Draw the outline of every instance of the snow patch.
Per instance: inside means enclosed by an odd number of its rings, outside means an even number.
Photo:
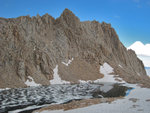
[[[138,76],[142,76],[138,73],[137,74]]]
[[[90,80],[84,81],[86,80],[79,80],[79,83],[83,83],[83,84],[87,83],[91,83],[94,82]]]
[[[41,86],[41,84],[39,84],[35,83],[34,79],[30,76],[28,76],[28,78],[26,82],[25,83],[26,85],[31,87],[32,86]]]
[[[68,81],[61,80],[61,79],[58,73],[58,66],[57,64],[53,71],[54,72],[53,79],[54,80],[50,80],[50,84],[70,84],[70,82]]]
[[[118,66],[122,68],[124,68],[119,64]]]
[[[67,62],[68,63],[62,62],[62,63],[67,66],[70,66],[68,65],[72,63],[71,62],[75,59],[73,57],[72,59]]]
[[[100,73],[101,73],[105,76],[104,77],[93,81],[91,80],[86,80],[88,81],[83,80],[79,80],[79,83],[110,83],[108,84],[106,85],[108,86],[104,86],[104,89],[111,89],[112,88],[111,84],[118,83],[125,83],[127,82],[123,81],[123,79],[118,76],[120,75],[116,75],[110,74],[114,72],[113,70],[114,70],[108,63],[104,63],[101,67],[100,65],[100,71],[99,69]],[[119,80],[118,82],[116,79],[116,78]]]
[[[102,84],[104,85],[100,87],[100,90],[104,92],[107,92],[113,88],[113,84],[116,83],[125,83],[127,82],[123,81],[124,80],[117,75],[117,77],[116,78],[120,81],[115,80],[115,79],[114,75],[110,74],[114,72],[113,70],[114,70],[108,63],[104,63],[101,67],[100,65],[100,71],[99,69],[100,73],[101,73],[105,76],[104,77],[96,80],[95,81],[87,80],[89,81],[79,80],[80,83],[99,83],[97,84],[102,83],[108,83],[106,84]]]
[[[108,84],[104,84],[104,85],[100,87],[100,90],[106,93],[107,92],[113,88],[113,84],[111,83],[106,83]]]
[[[40,109],[42,107],[46,107],[50,105],[53,105],[51,104],[46,104],[44,105],[38,105],[40,106],[35,105],[31,106],[21,109],[14,110],[12,111],[8,111],[8,113],[17,113],[25,111],[27,112],[27,110],[39,109],[38,108]]]
[[[109,83],[107,84],[103,84],[105,85],[100,88],[100,89],[105,92],[107,92],[113,88],[112,84],[113,85],[115,83],[124,83],[126,82],[122,80],[122,78],[117,77],[118,80],[121,80],[119,81],[115,80],[115,79],[114,75],[110,74],[114,72],[113,70],[114,70],[108,63],[104,63],[101,67],[100,65],[100,73],[101,73],[105,76],[103,78],[95,80],[94,83]]]
[[[3,88],[1,89],[0,90],[1,91],[8,90],[12,88]]]
[[[100,79],[95,80],[94,83],[107,82],[116,83],[116,81],[114,77],[114,75],[109,74],[114,72],[112,67],[107,63],[105,63],[101,66],[100,67],[100,71],[99,69],[100,73],[101,73],[105,76],[104,77]]]
[[[99,69],[100,73],[101,73],[105,75],[115,72],[112,70],[114,70],[108,63],[104,63],[103,66],[100,66],[100,71]]]
[[[113,70],[114,70],[108,63],[104,63],[101,67],[100,65],[100,71],[99,69],[100,73],[101,73],[105,76],[104,77],[93,81],[89,80],[88,81],[80,80],[79,79],[79,83],[97,83],[97,84],[102,83],[106,83],[108,84],[104,84],[103,87],[102,85],[100,89],[105,92],[107,92],[113,88],[112,84],[113,85],[115,83],[126,83],[123,79],[118,76],[120,75],[116,75],[110,74],[114,72]],[[117,81],[118,79],[120,81]],[[117,80],[116,79],[117,77]]]

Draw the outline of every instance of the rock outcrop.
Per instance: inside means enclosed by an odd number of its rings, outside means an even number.
[[[74,15],[69,9],[65,9],[59,18],[55,19],[47,14],[43,15],[42,17],[38,15],[35,17],[26,16],[22,16],[17,18],[11,18],[7,19],[3,18],[0,18],[0,87],[25,87],[27,86],[23,83],[27,80],[28,76],[32,77],[36,83],[39,83],[45,85],[49,85],[52,78],[53,80],[53,70],[57,64],[58,65],[59,73],[62,79],[67,81],[76,82],[79,80],[95,80],[99,78],[103,77],[103,75],[99,73],[99,66],[106,62],[111,65],[114,69],[116,74],[118,74],[125,80],[129,82],[136,83],[149,83],[142,61],[138,59],[134,51],[130,50],[127,50],[119,40],[118,36],[115,31],[111,26],[111,25],[104,22],[100,23],[96,21],[90,21],[80,22],[79,18]],[[73,57],[74,59],[70,65],[66,66],[61,62],[67,62],[72,59]]]

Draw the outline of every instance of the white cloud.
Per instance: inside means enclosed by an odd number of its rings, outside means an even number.
[[[137,8],[142,8],[141,0],[133,0],[133,1],[136,5]]]
[[[145,44],[145,45],[141,42],[139,41],[137,41],[134,43],[129,47],[127,48],[130,49],[131,49],[135,51],[137,55],[139,55],[150,56],[150,44]]]
[[[134,50],[137,55],[139,59],[141,59],[146,67],[150,67],[150,44],[145,44],[145,45],[141,42],[139,41],[137,41],[134,43],[129,47],[126,49],[130,49]]]
[[[141,59],[143,62],[145,66],[146,67],[150,67],[150,56],[138,55],[137,55],[139,59]]]
[[[150,6],[150,1],[149,2],[148,0],[147,5]]]
[[[114,18],[119,19],[120,19],[120,16],[119,15],[115,15]]]
[[[138,3],[141,1],[139,0],[133,0],[133,2]]]
[[[144,69],[146,70],[148,76],[149,75],[150,77],[150,68],[148,68]]]

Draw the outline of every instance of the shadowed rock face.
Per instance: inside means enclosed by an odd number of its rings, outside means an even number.
[[[99,66],[106,62],[110,64],[114,68],[115,72],[121,76],[125,80],[132,83],[139,82],[149,83],[147,79],[145,70],[142,62],[137,57],[134,51],[130,50],[128,51],[119,40],[119,39],[115,31],[111,26],[111,25],[104,22],[100,23],[96,21],[89,21],[81,22],[69,9],[65,9],[59,18],[55,19],[47,14],[43,15],[42,17],[38,15],[35,17],[23,16],[16,18],[4,19],[6,18],[0,18],[0,87],[25,87],[24,83],[28,76],[32,76],[36,83],[39,83],[45,85],[49,85],[49,80],[53,79],[53,70],[58,63],[58,67],[61,78],[72,82],[76,82],[80,79],[84,80],[93,79],[91,80],[97,79],[103,77],[102,73],[98,75],[99,71]],[[67,67],[71,69],[68,69],[63,66],[62,62],[66,62],[73,57],[74,61]],[[94,73],[88,73],[88,71],[92,72]]]

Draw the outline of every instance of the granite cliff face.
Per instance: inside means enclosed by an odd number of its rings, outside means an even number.
[[[23,16],[16,18],[4,19],[6,18],[0,18],[0,87],[25,87],[25,82],[30,75],[33,78],[35,82],[45,85],[49,85],[54,73],[53,70],[58,64],[58,72],[60,76],[63,80],[74,82],[78,82],[78,80],[95,80],[99,78],[103,77],[103,75],[99,73],[99,66],[106,62],[111,65],[114,69],[116,74],[118,74],[125,80],[129,82],[136,83],[149,83],[146,74],[143,64],[137,57],[134,51],[126,49],[120,41],[115,31],[111,26],[111,25],[104,22],[100,23],[96,21],[89,21],[81,22],[69,9],[65,9],[59,18],[55,19],[47,14],[43,15],[42,17],[38,15],[35,17]],[[62,61],[66,63],[73,58],[73,61],[67,66],[62,63]]]

